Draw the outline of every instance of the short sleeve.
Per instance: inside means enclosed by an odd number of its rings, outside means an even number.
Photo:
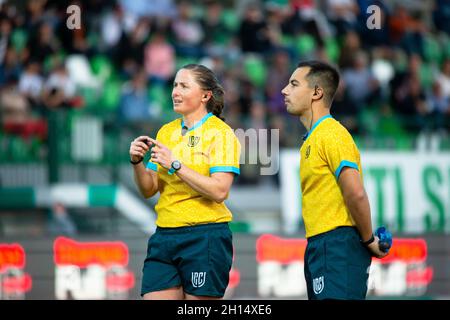
[[[231,172],[240,175],[240,168],[239,164],[241,147],[239,141],[233,131],[230,129],[221,131],[213,138],[212,145],[210,151],[210,168],[209,170],[210,174],[217,172]]]
[[[150,169],[156,172],[158,171],[158,168],[159,164],[155,163],[150,160],[149,160],[146,166],[147,169]],[[161,136],[160,131],[161,133],[161,129],[160,129],[157,134],[156,136],[156,140],[160,141]]]
[[[359,152],[351,136],[348,132],[333,132],[333,133],[325,136],[321,141],[320,149],[323,156],[328,164],[336,179],[338,179],[343,168],[348,167],[353,168],[359,171],[361,170],[358,166],[360,155],[359,157]]]

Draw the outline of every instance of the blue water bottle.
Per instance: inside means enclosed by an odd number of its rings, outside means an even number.
[[[375,234],[379,239],[379,249],[384,252],[388,252],[392,245],[392,235],[386,228],[382,226],[383,227],[378,227],[375,232]]]

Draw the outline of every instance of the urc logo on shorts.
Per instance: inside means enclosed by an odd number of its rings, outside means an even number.
[[[192,272],[191,280],[193,287],[197,288],[201,287],[205,284],[206,278],[206,272]]]

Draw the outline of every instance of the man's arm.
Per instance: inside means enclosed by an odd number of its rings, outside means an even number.
[[[354,221],[362,239],[362,241],[367,241],[372,237],[373,233],[371,221],[371,215],[369,201],[362,182],[359,173],[356,169],[348,167],[344,167],[341,172],[338,178],[338,182],[346,205]],[[381,251],[378,244],[379,239],[375,235],[375,241],[371,243],[368,247],[374,256],[381,258],[388,254]]]

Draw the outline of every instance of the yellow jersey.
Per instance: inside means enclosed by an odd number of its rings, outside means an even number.
[[[304,138],[304,142],[300,149],[300,174],[302,197],[302,214],[305,226],[307,238],[332,230],[340,226],[354,226],[355,224],[345,204],[338,182],[339,175],[344,167],[356,168],[360,173],[362,180],[362,175],[359,151],[350,134],[343,126],[330,115],[326,115],[318,120]]]
[[[208,113],[183,135],[182,130],[184,124],[181,118],[175,120],[161,127],[157,134],[156,139],[170,149],[174,157],[191,169],[205,176],[209,176],[216,172],[231,172],[237,175],[240,173],[239,161],[240,157],[240,144],[232,129],[219,118],[210,113]],[[203,196],[188,185],[175,174],[169,174],[168,170],[158,164],[149,161],[146,167],[158,172],[158,185],[160,197],[155,207],[157,215],[156,225],[160,227],[179,227],[209,223],[228,222],[232,220],[232,214],[223,202],[218,203]]]

